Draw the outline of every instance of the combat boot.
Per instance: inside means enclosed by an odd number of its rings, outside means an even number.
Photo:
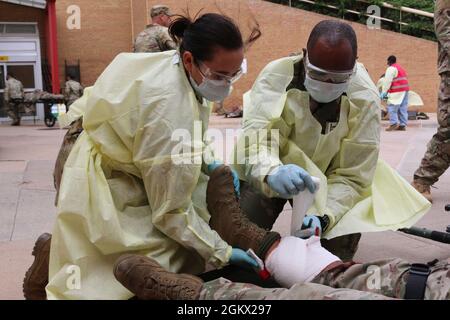
[[[23,292],[26,300],[46,300],[46,293],[45,288],[48,283],[49,265],[49,260],[51,240],[51,235],[47,233],[43,233],[36,241],[32,254],[35,258],[33,263],[26,273],[23,283]]]
[[[276,241],[280,239],[280,235],[275,232],[270,232],[258,226],[252,222],[243,214],[237,197],[234,190],[233,178],[231,169],[227,166],[221,166],[213,171],[210,177],[207,188],[207,204],[208,210],[211,216],[209,223],[212,229],[216,231],[224,241],[233,247],[240,248],[244,250],[252,249],[260,258],[264,259],[266,254],[270,248]]]
[[[167,271],[163,268],[154,260],[145,256],[139,255],[127,254],[120,257],[116,262],[114,268],[114,274],[117,280],[140,300],[197,300],[203,287],[203,281],[199,278],[193,275],[183,274],[178,274]]]
[[[387,132],[394,131],[398,130],[399,129],[399,125],[397,124],[393,125],[390,125],[386,130]]]
[[[432,202],[431,187],[428,185],[420,183],[417,181],[413,181],[412,186],[420,193],[430,202]]]

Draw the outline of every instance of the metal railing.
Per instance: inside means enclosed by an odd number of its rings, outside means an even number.
[[[383,2],[377,5],[383,8],[391,10],[395,10],[399,12],[399,20],[394,20],[386,17],[380,16],[376,16],[372,14],[355,10],[352,8],[345,8],[343,9],[337,6],[332,4],[328,4],[320,1],[306,0],[288,0],[286,4],[286,2],[282,3],[291,7],[295,7],[295,3],[301,3],[318,6],[338,11],[342,11],[343,13],[341,18],[345,19],[345,13],[348,13],[369,18],[369,17],[374,19],[392,24],[398,25],[398,32],[403,33],[403,28],[408,27],[416,29],[425,32],[429,32],[431,37],[433,31],[428,29],[418,28],[410,25],[410,23],[403,21],[404,14],[406,14],[433,19],[435,14],[429,12],[417,9],[401,6],[395,6],[386,2]],[[355,1],[361,4],[367,4],[367,6],[371,6],[373,4],[366,0],[357,0]],[[276,0],[271,2],[277,2]],[[284,1],[278,1],[279,3]]]

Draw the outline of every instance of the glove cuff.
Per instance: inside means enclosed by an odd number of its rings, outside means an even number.
[[[256,253],[261,260],[265,260],[264,259],[267,253],[272,246],[275,242],[281,239],[280,233],[271,231],[272,232],[267,232],[267,233],[262,240],[258,249]]]
[[[326,215],[322,216],[317,216],[319,220],[321,225],[322,233],[326,232],[328,229],[330,225],[330,218]]]
[[[212,163],[208,164],[206,164],[206,173],[208,176],[219,167],[223,165],[224,165],[221,161],[215,160]]]

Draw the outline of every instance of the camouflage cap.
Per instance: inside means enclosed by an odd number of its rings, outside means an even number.
[[[164,5],[155,5],[157,6],[153,6],[150,12],[150,15],[152,18],[164,13],[165,15],[170,16],[172,15],[170,11],[169,7],[168,7]]]

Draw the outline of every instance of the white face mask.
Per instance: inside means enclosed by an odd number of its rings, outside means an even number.
[[[231,94],[232,88],[232,84],[222,80],[212,80],[205,78],[203,78],[202,84],[198,85],[197,84],[194,79],[190,75],[190,80],[191,84],[196,92],[209,101],[214,102],[220,102],[224,100]]]
[[[312,98],[316,101],[320,103],[328,103],[333,101],[339,98],[343,93],[347,91],[349,84],[348,82],[340,83],[332,83],[324,82],[313,79],[306,75],[304,84],[306,89]]]

